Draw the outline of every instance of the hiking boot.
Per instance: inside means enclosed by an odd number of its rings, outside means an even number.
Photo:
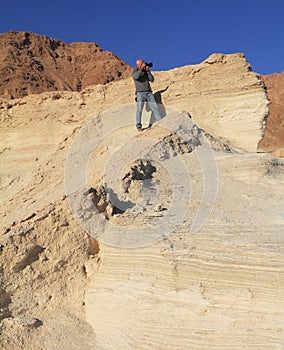
[[[136,127],[137,131],[141,132],[142,131],[142,127]]]

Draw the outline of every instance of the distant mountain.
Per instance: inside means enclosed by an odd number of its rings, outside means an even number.
[[[54,39],[41,35],[29,32],[22,32],[10,31],[0,35],[0,97],[13,98],[19,98],[31,94],[35,94],[48,91],[60,90],[79,91],[90,85],[99,84],[104,84],[130,76],[132,68],[122,60],[111,52],[102,50],[96,43],[76,42],[67,44],[62,41]]]

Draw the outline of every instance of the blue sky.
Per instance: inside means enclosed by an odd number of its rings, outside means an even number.
[[[171,1],[154,0],[150,1],[112,0],[68,0],[53,0],[45,1],[23,0],[2,1],[0,15],[0,32],[3,33],[10,30],[29,31],[44,35],[70,43],[75,41],[96,42],[102,49],[111,51],[134,67],[136,58],[143,58],[147,61],[154,61],[154,70],[165,70],[183,65],[200,63],[212,53],[232,53],[241,52],[245,54],[248,62],[252,65],[253,71],[262,74],[281,73],[284,69],[284,0],[278,0],[236,0],[232,1],[228,0],[175,0]]]

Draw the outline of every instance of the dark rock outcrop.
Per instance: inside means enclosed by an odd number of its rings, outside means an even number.
[[[10,31],[6,33],[0,34],[0,97],[13,98],[20,98],[30,94],[35,94],[48,91],[62,90],[75,91],[80,91],[88,86],[98,84],[104,84],[130,76],[132,68],[122,60],[111,52],[102,50],[96,43],[76,42],[70,44],[35,33]]]
[[[280,74],[274,74],[262,76],[264,82],[267,90],[268,99],[270,100],[269,110],[269,114],[267,120],[265,133],[263,138],[259,144],[259,151],[270,152],[275,151],[278,149],[284,149],[284,71]]]

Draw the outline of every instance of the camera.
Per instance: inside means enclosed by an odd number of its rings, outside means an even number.
[[[149,67],[153,67],[153,62],[146,63],[145,61],[145,65]]]

